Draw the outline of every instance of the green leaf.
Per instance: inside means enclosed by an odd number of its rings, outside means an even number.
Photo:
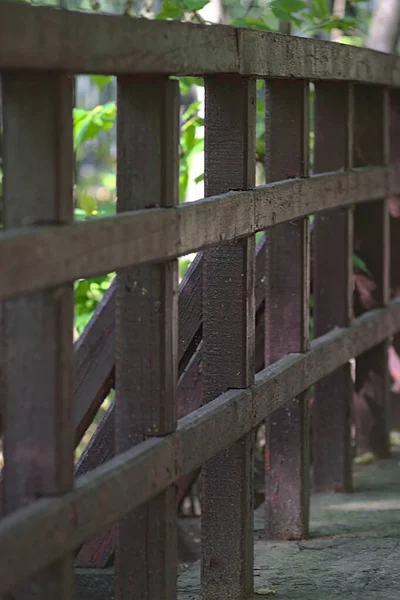
[[[306,8],[306,3],[302,0],[273,0],[270,4],[270,8],[274,11],[275,9],[282,12],[289,13],[295,13],[300,11]]]
[[[189,92],[193,85],[198,85],[196,86],[204,87],[204,81],[202,78],[194,77],[170,77],[173,79],[177,79],[179,80],[180,90],[181,95],[185,95]]]
[[[184,16],[184,11],[183,6],[179,3],[173,0],[163,0],[162,8],[161,12],[156,15],[156,19],[160,20],[173,19],[179,19]]]
[[[111,82],[112,78],[112,76],[100,75],[91,75],[90,77],[93,82],[97,85],[100,90],[102,89]]]
[[[204,173],[203,173],[199,175],[195,178],[195,182],[196,184],[202,182],[200,181],[204,181]]]
[[[80,198],[79,203],[81,208],[85,213],[88,216],[92,215],[97,209],[97,205],[96,201],[93,196],[89,195],[82,195]]]
[[[337,42],[348,45],[350,45],[358,47],[363,47],[364,43],[362,38],[358,36],[347,36],[343,35],[338,38],[337,37]]]
[[[183,0],[183,6],[185,10],[191,12],[198,11],[205,7],[205,6],[209,4],[209,0]]]
[[[110,102],[103,105],[100,105],[89,111],[82,109],[74,109],[74,149],[76,150],[83,142],[94,138],[101,131],[109,130],[114,125],[116,116],[116,102]]]
[[[299,26],[301,25],[301,20],[297,18],[293,15],[278,8],[273,8],[272,11],[275,17],[279,20],[285,22],[292,22]]]
[[[325,18],[330,16],[330,12],[329,7],[327,0],[312,0],[311,7],[311,14],[316,18],[321,19],[325,19]]]
[[[179,273],[181,280],[185,276],[188,269],[192,261],[188,258],[185,257],[181,257],[179,260]]]
[[[365,262],[359,256],[355,255],[353,255],[353,267],[358,269],[370,277],[374,277],[373,276],[371,272],[368,268]]]
[[[250,17],[246,17],[242,18],[238,18],[232,21],[231,25],[238,27],[242,27],[251,29],[256,30],[267,31],[271,31],[272,28],[265,23],[264,21]]]

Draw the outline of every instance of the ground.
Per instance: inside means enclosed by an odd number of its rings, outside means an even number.
[[[261,506],[255,513],[255,570],[254,577],[255,591],[263,595],[255,595],[254,600],[272,595],[278,600],[334,600],[338,599],[387,600],[399,600],[400,593],[400,454],[395,454],[393,459],[355,467],[355,492],[351,494],[320,494],[312,496],[311,509],[311,536],[309,540],[298,542],[262,542],[263,511]],[[179,600],[199,600],[200,566],[197,561],[179,575]],[[197,527],[192,524],[194,553],[199,535]]]

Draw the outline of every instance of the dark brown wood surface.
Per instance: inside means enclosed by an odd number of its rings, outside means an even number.
[[[4,467],[2,491],[4,514],[10,514],[40,498],[60,496],[73,488],[73,285],[65,285],[6,302],[3,307],[2,349],[4,396]],[[7,74],[2,76],[4,185],[4,228],[9,229],[48,223],[67,224],[73,219],[72,103],[72,80],[66,76],[48,75]],[[36,597],[65,600],[73,599],[73,554],[68,553],[44,572],[14,591],[8,598],[21,599]],[[34,553],[37,549],[32,545],[29,550]]]
[[[269,365],[290,353],[308,350],[309,330],[309,261],[310,257],[309,236],[309,222],[307,218],[275,226],[266,231],[265,312],[265,364]],[[265,473],[265,534],[268,539],[299,539],[307,536],[309,514],[309,451],[308,396],[301,395],[279,410],[266,422]],[[307,81],[271,81],[266,84],[266,179],[271,181],[293,177],[307,177],[309,168],[309,85]]]
[[[353,310],[353,213],[352,208],[341,208],[319,214],[315,219],[315,255],[313,293],[314,336],[319,337],[336,326],[345,327],[351,322]],[[351,413],[353,398],[353,386],[349,363],[315,385],[313,408],[313,486],[315,491],[352,491],[351,421]],[[353,84],[320,83],[315,83],[314,124],[314,173],[351,169],[353,156]]]
[[[389,435],[389,420],[390,398],[388,362],[388,339],[383,343],[359,357],[356,362],[355,413],[357,448],[360,453],[372,450],[378,457],[384,458],[390,456]],[[376,197],[374,201],[356,207],[354,228],[355,246],[355,253],[360,253],[373,276],[375,289],[372,294],[372,306],[383,306],[387,303],[390,293],[389,275],[390,271],[390,237],[388,199],[385,194]],[[355,89],[354,124],[354,166],[387,164],[389,157],[389,100],[387,89],[380,87],[372,87],[357,85]],[[355,309],[357,315],[365,309],[356,304]]]
[[[237,442],[275,411],[318,381],[367,349],[373,348],[400,330],[400,300],[392,300],[386,308],[373,310],[355,319],[350,328],[338,328],[312,342],[309,352],[287,356],[256,375],[255,383],[249,390],[232,390],[180,420],[176,432],[168,436],[150,439],[115,457],[95,470],[77,479],[74,491],[60,498],[42,499],[12,515],[0,520],[0,595],[81,545],[86,540],[157,495],[184,475],[192,472],[219,452]]]
[[[71,281],[81,277],[89,277],[129,266],[160,262],[249,235],[280,223],[296,219],[328,209],[373,200],[377,197],[400,192],[400,166],[396,164],[389,168],[374,167],[348,172],[316,176],[308,179],[292,179],[259,187],[253,190],[223,194],[217,197],[182,204],[173,210],[160,208],[150,209],[76,223],[63,227],[50,226],[30,228],[23,232],[14,230],[0,234],[0,260],[3,266],[0,272],[0,298],[5,299]]]
[[[391,248],[390,253],[390,284],[392,296],[400,295],[400,195],[394,195],[389,197],[390,227],[390,244]],[[390,163],[400,160],[400,94],[398,90],[391,90],[390,105]],[[395,374],[391,368],[392,381],[391,398],[391,417],[392,428],[400,429],[400,372],[397,367]],[[393,340],[393,349],[398,358],[400,355],[400,335],[396,335]]]
[[[357,81],[400,86],[399,58],[370,50],[342,44],[334,44],[317,40],[224,26],[204,26],[185,23],[140,19],[127,19],[122,16],[83,13],[79,11],[62,11],[52,8],[27,6],[23,4],[0,3],[0,70],[18,69],[59,70],[77,73],[108,73],[113,74],[156,73],[190,75],[221,73],[235,73],[251,76],[275,78],[296,78]],[[23,47],[19,42],[23,36]]]
[[[176,392],[178,373],[178,302],[178,264],[176,260],[149,266],[134,267],[117,272],[116,305],[115,425],[115,453],[120,453],[145,440],[171,433],[177,427]],[[171,208],[179,202],[178,182],[179,166],[179,83],[164,76],[148,77],[122,77],[118,79],[117,105],[118,109],[117,132],[117,211],[123,211],[158,206]],[[128,515],[116,525],[116,598],[123,600],[133,599],[142,600],[174,600],[176,596],[177,563],[176,548],[176,487],[172,485],[160,494]]]
[[[201,406],[203,399],[202,345],[200,344],[184,369],[191,349],[197,346],[197,337],[201,337],[202,305],[202,254],[198,253],[181,284],[179,296],[180,365],[179,369],[182,373],[178,383],[178,418],[182,417]],[[80,475],[89,471],[102,464],[114,456],[114,405],[112,405],[97,428],[77,464],[76,475]],[[85,568],[104,567],[109,563],[114,552],[115,544],[114,533],[110,530],[97,535],[82,546],[76,558],[76,565]],[[256,371],[262,370],[264,362],[264,327],[263,323],[264,279],[264,237],[257,246],[256,253],[255,299],[257,318],[256,332],[258,343],[256,350]],[[179,504],[197,477],[198,471],[178,480],[177,503]],[[114,302],[113,295],[107,298],[107,302]]]
[[[249,596],[253,589],[253,457],[254,435],[249,433],[235,444],[215,456],[202,467],[202,592],[204,600],[239,600]],[[230,388],[246,388],[254,382],[255,313],[254,285],[255,281],[255,235],[227,245],[220,245],[204,253],[203,278],[203,379],[204,401],[209,402]],[[209,196],[230,190],[252,188],[255,184],[255,147],[256,81],[234,76],[219,76],[205,80],[205,193]]]
[[[103,297],[87,326],[75,344],[74,350],[75,358],[75,413],[74,418],[76,429],[75,445],[78,445],[97,413],[100,406],[109,393],[114,380],[115,348],[115,286],[114,281]]]

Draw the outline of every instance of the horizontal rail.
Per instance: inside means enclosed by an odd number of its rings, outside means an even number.
[[[305,179],[291,179],[261,186],[249,191],[236,191],[170,208],[141,210],[64,226],[48,226],[6,231],[0,235],[0,298],[4,299],[59,285],[83,277],[89,277],[129,266],[163,261],[246,236],[274,225],[333,208],[374,200],[400,193],[400,163],[389,168],[375,167],[318,175]]]
[[[235,73],[260,77],[350,81],[396,86],[400,86],[400,58],[365,49],[308,39],[218,25],[206,26],[185,23],[153,21],[115,16],[0,3],[0,70],[26,69],[67,71],[73,73],[108,73],[112,74],[161,73],[180,75],[202,75],[218,73]]]
[[[253,386],[244,390],[231,390],[200,409],[181,419],[176,433],[160,438],[152,438],[119,455],[90,473],[79,478],[74,491],[60,498],[39,500],[31,505],[3,519],[0,523],[0,594],[7,592],[26,578],[34,574],[76,548],[99,531],[111,525],[130,511],[154,497],[170,485],[240,439],[273,412],[322,378],[348,362],[352,358],[375,346],[400,330],[400,300],[394,300],[384,309],[377,309],[355,319],[351,327],[335,329],[314,341],[307,353],[289,355],[259,373]]]

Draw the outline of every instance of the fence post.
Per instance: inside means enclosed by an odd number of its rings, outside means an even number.
[[[388,340],[358,357],[356,362],[355,405],[355,414],[357,449],[359,453],[371,451],[378,457],[383,458],[390,456],[389,431],[390,394],[388,364]],[[389,299],[390,247],[390,237],[388,199],[384,198],[356,206],[354,224],[355,253],[360,254],[372,275],[375,287],[372,291],[370,308],[378,306],[385,306]],[[378,86],[355,85],[354,140],[354,167],[388,164],[389,152],[389,104],[388,89]],[[366,307],[355,304],[356,315],[364,311]]]
[[[314,337],[320,336],[337,326],[346,327],[351,323],[353,308],[353,280],[352,257],[353,233],[353,209],[345,207],[315,215],[315,255],[313,297]],[[346,364],[315,385],[313,412],[313,486],[316,491],[352,491],[351,428],[351,412],[353,392],[350,364]],[[315,86],[314,121],[314,172],[319,173],[352,168],[353,120],[353,85],[345,83],[317,82]]]
[[[291,352],[302,352],[308,349],[309,329],[309,222],[307,218],[273,227],[266,232],[265,345],[265,365],[267,366]],[[307,536],[308,530],[309,496],[309,433],[308,412],[309,394],[306,392],[273,414],[266,423],[265,519],[267,539],[297,539]],[[309,86],[307,81],[276,80],[266,82],[266,182],[308,176],[309,160]]]
[[[396,297],[400,295],[400,195],[389,198],[390,225],[390,279],[391,295]],[[390,92],[390,162],[395,163],[400,160],[400,93],[398,89],[392,89]],[[400,428],[400,391],[397,379],[394,388],[391,392],[391,422],[394,429]],[[393,349],[400,357],[400,335],[398,332],[393,339]]]
[[[203,499],[202,508],[202,588],[204,600],[238,600],[250,596],[253,588],[253,491],[252,470],[254,434],[250,434],[205,464],[202,474]],[[204,253],[203,285],[203,368],[205,401],[210,401],[229,388],[245,388],[254,382],[254,352],[255,332],[254,287],[255,235],[233,243],[217,247]],[[237,76],[218,76],[206,79],[205,114],[205,190],[207,196],[231,190],[255,187],[255,81]]]
[[[3,509],[6,515],[41,497],[53,497],[70,491],[73,486],[73,458],[74,438],[73,409],[73,284],[67,284],[57,288],[6,301],[3,307],[3,332],[2,342],[4,394],[4,451]],[[4,225],[6,229],[48,224],[66,224],[73,220],[72,79],[62,75],[34,74],[3,74],[2,80],[4,133],[3,137],[4,183]],[[72,553],[15,591],[15,598],[38,597],[65,600],[73,598],[73,556]],[[40,552],[40,548],[32,548],[32,552]]]
[[[116,452],[121,452],[151,436],[161,436],[172,432],[176,426],[177,338],[177,310],[178,268],[177,259],[156,265],[133,267],[118,272],[116,300],[116,390],[115,407]],[[179,83],[164,76],[146,77],[122,77],[118,78],[117,169],[118,211],[148,208],[154,206],[171,207],[178,203],[179,127]],[[139,508],[120,522],[117,527],[116,556],[116,598],[123,599],[173,600],[176,596],[176,487],[172,486],[148,504]]]

